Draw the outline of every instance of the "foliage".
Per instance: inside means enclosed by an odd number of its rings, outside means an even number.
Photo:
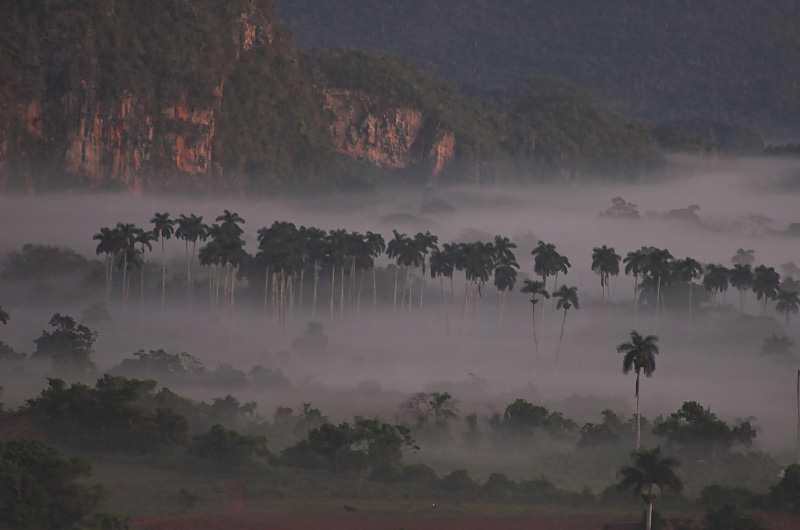
[[[789,66],[798,63],[798,38],[791,21],[797,17],[797,5],[780,0],[758,5],[739,0],[734,4],[720,0],[687,5],[678,10],[657,1],[614,0],[609,6],[515,0],[500,4],[470,1],[456,8],[450,2],[434,1],[381,4],[379,8],[367,0],[352,0],[322,7],[312,0],[276,0],[277,13],[290,26],[301,48],[321,50],[341,46],[398,55],[459,85],[468,84],[485,89],[512,83],[517,77],[536,76],[547,91],[574,92],[582,88],[619,111],[648,120],[704,119],[756,128],[776,129],[790,136],[797,131],[798,104],[790,96],[798,74]]]
[[[559,412],[551,412],[545,407],[532,404],[523,399],[519,398],[506,407],[500,423],[496,423],[494,427],[505,434],[514,434],[531,435],[537,428],[552,434],[577,431],[579,426],[572,420],[565,417]]]
[[[72,530],[133,530],[134,527],[130,518],[126,516],[108,512],[95,512],[82,518],[69,529]]]
[[[49,378],[49,388],[42,391],[40,397],[27,400],[20,413],[46,432],[52,439],[71,446],[86,449],[140,453],[149,452],[182,444],[188,427],[187,420],[167,407],[157,407],[150,416],[146,414],[143,405],[144,399],[155,387],[155,381],[144,381],[117,376],[105,375],[97,383],[95,389],[77,382],[68,387],[62,379]]]
[[[12,251],[7,254],[7,261],[3,264],[2,276],[11,280],[33,280],[50,279],[62,275],[84,272],[88,271],[88,262],[86,258],[71,249],[47,245],[32,244],[28,243],[23,246],[21,251]]]
[[[48,323],[55,329],[49,332],[43,331],[41,336],[35,340],[36,349],[32,356],[34,358],[48,358],[52,360],[55,367],[61,369],[84,371],[94,368],[94,364],[90,359],[97,334],[84,325],[76,323],[72,317],[55,313]]]
[[[156,379],[162,382],[179,380],[194,375],[198,375],[203,372],[202,364],[194,357],[184,352],[171,354],[162,349],[146,351],[139,350],[133,354],[135,358],[125,359],[111,371],[120,373],[132,378]]]
[[[24,352],[19,352],[15,351],[13,347],[6,343],[0,340],[0,363],[17,362],[24,361],[27,356]]]
[[[665,437],[670,445],[681,450],[708,456],[712,458],[738,444],[749,447],[757,434],[748,420],[736,425],[730,426],[718,418],[710,409],[702,407],[698,402],[684,402],[679,410],[671,414],[664,420],[656,424],[653,430],[654,434]]]
[[[228,429],[217,423],[206,433],[194,436],[188,447],[188,452],[197,457],[220,465],[240,467],[251,464],[255,461],[269,456],[266,437],[258,435],[243,435],[233,430]]]
[[[704,520],[704,526],[705,530],[766,530],[767,526],[761,521],[756,519],[742,511],[738,506],[727,504],[721,507],[707,511]]]
[[[98,486],[88,486],[75,482],[92,473],[88,461],[77,458],[69,458],[59,450],[38,440],[15,439],[7,442],[0,441],[0,501],[4,508],[0,513],[0,526],[11,529],[42,530],[57,528],[67,528],[97,506],[102,497],[102,489]]]
[[[766,505],[771,508],[781,510],[792,510],[796,513],[800,513],[800,465],[795,463],[788,466],[783,470],[783,475],[777,484],[770,486],[770,490],[765,499]]]
[[[749,506],[753,504],[755,500],[755,495],[749,489],[742,487],[724,487],[717,484],[711,484],[701,491],[699,499],[702,505],[708,508],[719,508],[726,505],[745,506]]]

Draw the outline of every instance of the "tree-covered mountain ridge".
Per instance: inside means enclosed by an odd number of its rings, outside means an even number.
[[[567,180],[603,174],[626,177],[660,163],[650,130],[610,114],[570,82],[545,76],[531,77],[491,91],[468,94],[402,60],[386,55],[339,49],[313,55],[296,52],[290,33],[278,21],[271,0],[137,2],[132,0],[50,0],[45,2],[23,1],[5,5],[0,40],[0,191],[37,192],[58,189],[118,189],[138,192],[177,191],[249,193],[265,196],[290,191],[368,188],[398,182],[414,183]],[[678,146],[713,150],[731,143],[727,137],[718,142],[687,141],[686,125],[675,134],[657,131]],[[743,148],[760,148],[760,138],[747,138]]]

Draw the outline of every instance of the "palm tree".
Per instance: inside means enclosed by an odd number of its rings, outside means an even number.
[[[429,251],[434,250],[438,250],[438,236],[431,234],[428,230],[424,233],[417,233],[414,237],[414,244],[415,248],[421,255],[421,263],[422,269],[420,295],[420,300],[419,304],[422,308],[426,269],[426,261]]]
[[[431,252],[430,259],[430,273],[432,278],[439,277],[440,281],[442,295],[446,316],[447,335],[450,336],[450,328],[449,311],[447,299],[445,292],[443,277],[450,278],[451,282],[455,266],[454,257],[453,253],[447,251],[449,244],[444,244],[444,250],[435,249]]]
[[[501,263],[494,268],[494,284],[498,291],[498,303],[499,307],[498,326],[502,325],[505,309],[505,304],[507,295],[513,288],[516,282],[519,266],[515,261]]]
[[[648,259],[646,247],[642,247],[638,250],[634,251],[629,251],[623,261],[625,265],[624,271],[626,275],[633,274],[634,276],[634,321],[636,322],[638,314],[638,281],[639,275],[645,272]]]
[[[406,248],[410,245],[411,239],[406,234],[397,232],[397,230],[393,228],[393,239],[388,242],[386,249],[387,256],[391,259],[395,260],[393,302],[393,313],[396,309],[398,273],[400,264],[401,256],[406,252]]]
[[[739,291],[739,302],[740,312],[743,312],[745,292],[752,287],[754,276],[749,264],[740,264],[736,263],[732,269],[729,269],[729,280],[731,285]]]
[[[551,243],[546,243],[540,240],[537,244],[537,247],[532,250],[531,253],[534,257],[534,272],[542,278],[542,280],[546,287],[547,278],[555,272],[554,263],[556,254],[555,245]]]
[[[731,259],[731,263],[735,265],[751,266],[755,263],[754,250],[752,249],[747,249],[739,248],[736,253]]]
[[[332,323],[334,304],[335,288],[335,276],[337,266],[341,269],[340,302],[340,318],[343,313],[344,287],[344,279],[343,270],[346,259],[348,231],[342,229],[330,230],[326,240],[326,261],[331,267],[331,288],[330,311],[329,324]]]
[[[386,249],[386,244],[382,234],[367,231],[365,235],[365,244],[371,258],[371,262],[370,264],[372,273],[373,295],[373,313],[376,309],[377,297],[376,281],[375,261]]]
[[[543,281],[525,279],[520,291],[523,293],[532,295],[530,301],[532,305],[532,323],[535,346],[535,350],[538,362],[539,357],[538,348],[538,341],[535,323],[535,307],[539,300],[538,296],[550,299],[550,294],[545,289],[545,285]]]
[[[465,292],[465,298],[463,318],[462,324],[465,323],[467,313],[477,289],[478,297],[481,297],[481,287],[489,279],[492,272],[494,251],[492,243],[474,242],[472,243],[463,243],[459,245],[455,260],[456,270],[464,270],[466,283]]]
[[[140,285],[140,307],[144,308],[144,291],[145,247],[152,252],[152,242],[158,240],[158,236],[152,231],[146,231],[142,229],[137,229],[135,242],[140,245],[138,258],[140,261],[139,265],[141,270]]]
[[[789,314],[797,314],[800,309],[800,296],[797,292],[785,291],[781,289],[778,293],[777,299],[777,303],[775,308],[778,313],[784,313],[786,321],[785,325],[788,329],[789,323]]]
[[[135,254],[134,244],[136,240],[137,229],[135,225],[130,223],[117,223],[117,228],[120,246],[119,250],[123,256],[123,279],[122,292],[123,308],[127,300],[129,289],[128,269],[129,263],[129,257],[133,258]]]
[[[312,312],[312,321],[315,317],[316,311],[318,282],[320,266],[325,259],[326,249],[326,239],[327,235],[325,231],[315,227],[310,227],[306,228],[301,226],[300,231],[304,234],[302,239],[303,245],[304,263],[312,265],[314,277]]]
[[[617,353],[625,353],[622,366],[623,374],[627,375],[632,369],[636,374],[635,392],[636,402],[637,434],[636,446],[638,450],[640,446],[640,423],[641,419],[640,410],[640,376],[642,371],[647,378],[651,377],[655,369],[655,357],[659,352],[658,341],[658,337],[654,335],[650,335],[643,337],[634,329],[630,334],[631,338],[630,342],[625,342],[617,345]]]
[[[170,214],[167,212],[163,213],[155,213],[150,222],[154,224],[154,234],[159,238],[161,245],[162,281],[161,304],[163,313],[165,305],[165,285],[166,281],[165,262],[165,241],[171,238],[174,232],[175,221],[169,218]]]
[[[660,447],[650,450],[641,448],[631,453],[633,465],[622,468],[618,474],[623,478],[617,486],[619,491],[631,489],[634,497],[642,497],[647,507],[646,530],[652,530],[652,512],[653,502],[656,497],[653,491],[653,486],[658,487],[660,494],[666,486],[679,493],[684,486],[674,470],[680,464],[676,459],[668,457],[660,458]]]
[[[762,316],[765,311],[767,300],[776,300],[780,286],[780,275],[775,271],[773,267],[767,267],[763,265],[759,265],[754,271],[752,290],[756,293],[757,300],[761,301],[763,297],[762,310]]]
[[[674,258],[667,249],[651,248],[647,248],[647,261],[645,270],[657,284],[656,303],[656,316],[658,316],[659,302],[661,303],[661,308],[663,313],[663,304],[662,289],[665,277],[669,278],[670,268],[670,261]]]
[[[220,242],[212,240],[198,250],[198,259],[201,265],[209,267],[209,314],[213,315],[214,309],[216,305],[214,284],[217,280],[217,270],[222,261]],[[209,233],[216,233],[217,229],[216,225],[209,228]]]
[[[209,227],[203,223],[203,216],[197,216],[194,214],[187,216],[182,213],[176,221],[177,227],[175,231],[175,237],[185,240],[185,247],[187,259],[187,302],[191,302],[193,279],[193,266],[197,242],[198,240],[205,241],[209,234]],[[189,252],[189,242],[193,243],[191,254]]]
[[[702,282],[706,290],[713,292],[713,305],[716,306],[716,297],[718,292],[723,292],[727,290],[729,284],[728,275],[728,269],[721,265],[710,264],[706,266],[706,271]]]
[[[94,235],[92,239],[98,241],[96,248],[96,254],[105,254],[105,278],[106,282],[105,291],[105,304],[107,309],[110,303],[111,291],[113,280],[113,271],[115,264],[117,254],[124,248],[123,234],[117,229],[111,229],[103,226],[100,232]]]
[[[601,247],[597,247],[593,248],[591,269],[595,272],[600,275],[600,281],[602,293],[603,305],[606,306],[606,292],[609,288],[609,275],[617,276],[619,273],[619,265],[622,258],[620,255],[616,254],[614,248],[608,248],[605,244]]]
[[[676,260],[671,263],[674,275],[676,276],[689,285],[689,314],[690,322],[692,321],[693,311],[693,304],[692,299],[694,282],[692,281],[701,275],[703,270],[702,266],[697,260],[687,257],[681,260]]]
[[[557,367],[561,343],[563,336],[567,311],[573,307],[577,309],[579,308],[579,301],[577,291],[577,287],[567,287],[566,285],[562,285],[558,290],[553,293],[553,298],[558,300],[556,308],[559,309],[564,309],[561,331],[557,348],[555,364]]]

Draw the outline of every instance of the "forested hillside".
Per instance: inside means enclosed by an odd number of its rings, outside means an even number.
[[[503,2],[428,0],[407,0],[403,2],[275,0],[280,19],[290,26],[301,49],[322,49],[344,46],[398,55],[457,84],[488,88],[518,77],[547,74],[566,78],[593,94],[615,111],[644,120],[659,121],[700,118],[753,128],[771,141],[796,141],[800,119],[797,97],[800,58],[799,5],[791,0],[771,0],[756,3],[739,0],[724,0],[664,2],[653,0],[614,0],[607,2],[554,2],[546,0],[511,0]]]

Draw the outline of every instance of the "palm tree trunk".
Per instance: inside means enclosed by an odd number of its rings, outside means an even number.
[[[440,274],[440,280],[442,296],[446,315],[446,324],[447,336],[450,337],[450,327],[449,310],[444,285],[443,278]]]
[[[422,308],[423,304],[423,298],[425,282],[425,277],[423,273],[421,276],[421,283],[420,294],[419,307]]]
[[[165,267],[165,240],[163,236],[161,237],[162,257],[162,294],[161,301],[162,315],[165,310],[165,282],[166,278]]]
[[[534,339],[535,347],[535,352],[537,364],[538,365],[540,358],[539,359],[538,341],[535,323],[535,306],[536,305],[532,304],[532,323]]]
[[[377,297],[376,290],[376,273],[374,263],[373,264],[371,268],[372,268],[372,272],[373,296],[373,314],[376,310]]]
[[[191,257],[189,279],[189,298],[191,303],[193,296],[193,271],[196,252],[196,238],[193,242],[192,252]]]
[[[636,449],[639,450],[641,443],[641,431],[640,426],[641,422],[640,405],[640,391],[639,393],[640,385],[640,374],[637,370],[636,385],[636,410],[637,428],[637,432]]]
[[[395,268],[394,280],[393,303],[393,312],[397,311],[396,310],[396,304],[397,286],[398,278],[399,264],[399,260],[397,260]]]
[[[264,302],[264,315],[265,321],[267,316],[268,298],[268,289],[269,285],[270,267],[267,265],[265,273],[265,279]]]
[[[335,282],[335,264],[332,264],[331,279],[330,307],[329,324],[329,328],[331,328],[334,309],[334,304]]]
[[[559,341],[557,347],[555,362],[555,366],[557,369],[559,357],[560,352],[560,348],[562,341],[567,311],[565,308],[564,315],[562,321],[561,333],[560,334]]]
[[[344,266],[340,266],[340,298],[339,307],[340,327],[343,323],[344,298]]]
[[[317,296],[317,292],[319,271],[318,264],[316,260],[314,263],[314,286],[313,291],[312,314],[312,321],[315,317],[316,312]]]
[[[356,318],[358,319],[360,316],[360,301],[362,293],[363,287],[363,282],[365,270],[361,268],[361,273],[359,279],[357,295],[356,310]]]
[[[634,324],[636,325],[638,317],[638,274],[635,274],[634,277],[635,281],[634,286]]]
[[[652,495],[648,493],[647,509],[647,513],[646,530],[651,530],[652,526],[652,516],[653,510]]]
[[[299,287],[298,306],[302,308],[303,296],[304,276],[304,272],[305,266],[302,266],[300,270],[300,283]]]
[[[141,267],[140,286],[140,306],[143,310],[144,306],[144,269],[145,265],[144,260],[144,252],[142,252],[142,263]]]
[[[690,281],[689,284],[689,310],[690,324],[692,323],[693,319],[693,306],[692,301],[693,285]]]

